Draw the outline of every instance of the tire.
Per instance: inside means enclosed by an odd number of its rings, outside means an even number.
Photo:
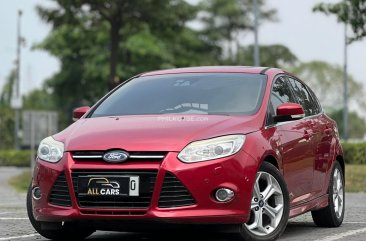
[[[258,241],[272,241],[278,239],[285,229],[286,228],[289,216],[289,195],[286,184],[281,174],[275,166],[265,161],[261,166],[257,174],[252,196],[251,205],[251,213],[250,220],[241,226],[240,231],[240,235],[236,236],[235,240]]]
[[[320,227],[339,227],[342,223],[344,218],[345,208],[345,193],[344,184],[345,184],[343,171],[338,161],[335,161],[333,169],[331,174],[330,181],[328,189],[328,206],[322,209],[311,212],[313,220],[316,225]]]
[[[85,227],[80,226],[75,223],[66,222],[62,225],[61,223],[53,223],[61,227],[58,229],[43,229],[41,224],[54,224],[52,223],[42,222],[35,220],[33,215],[32,200],[32,189],[30,184],[27,194],[27,198],[26,203],[28,216],[31,223],[34,228],[39,234],[48,239],[55,240],[80,240],[84,239],[92,234],[95,230]]]

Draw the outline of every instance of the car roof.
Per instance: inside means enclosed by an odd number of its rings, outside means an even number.
[[[238,73],[259,74],[265,74],[269,69],[272,73],[274,72],[283,73],[283,71],[279,69],[274,68],[262,67],[240,66],[204,66],[202,67],[194,67],[180,68],[161,70],[146,72],[140,75],[141,76],[145,76],[162,75],[169,74],[192,73]]]

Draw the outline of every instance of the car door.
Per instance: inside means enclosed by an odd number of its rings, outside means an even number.
[[[275,124],[277,134],[280,140],[279,151],[282,157],[282,166],[284,173],[284,177],[287,184],[290,195],[290,200],[292,205],[305,200],[307,195],[312,187],[314,155],[311,146],[309,149],[309,143],[311,143],[311,133],[308,119],[302,119],[300,120],[284,122]],[[275,111],[280,104],[288,102],[298,103],[299,102],[295,96],[286,77],[282,76],[275,80],[271,92],[270,109],[269,111],[271,115],[275,115]]]
[[[322,194],[323,189],[325,184],[326,177],[326,173],[328,169],[328,165],[333,161],[330,158],[332,157],[331,150],[332,143],[334,140],[334,130],[332,121],[322,112],[322,109],[320,104],[314,93],[308,88],[310,94],[312,98],[314,109],[316,110],[315,117],[313,118],[316,123],[314,127],[316,130],[314,149],[315,153],[314,176],[313,188],[317,196]]]
[[[289,76],[288,79],[296,98],[297,98],[299,104],[303,106],[305,114],[305,117],[302,121],[303,129],[304,133],[303,150],[302,148],[303,153],[297,153],[299,154],[297,166],[302,169],[303,175],[305,180],[309,182],[308,185],[302,185],[301,196],[299,196],[295,202],[302,202],[310,200],[314,198],[315,189],[314,188],[314,184],[318,180],[314,180],[315,174],[315,164],[316,156],[315,147],[320,137],[321,132],[319,124],[319,119],[317,118],[318,110],[306,85],[299,80],[293,77]]]

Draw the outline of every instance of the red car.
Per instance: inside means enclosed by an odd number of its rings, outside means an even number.
[[[178,224],[201,225],[214,225],[216,230],[235,233],[236,237],[243,240],[275,240],[283,233],[289,218],[311,211],[315,224],[322,227],[336,227],[342,224],[345,210],[344,173],[344,159],[335,122],[324,113],[315,95],[306,84],[294,76],[279,69],[250,67],[196,67],[149,72],[133,77],[110,92],[91,108],[82,106],[74,111],[73,116],[77,121],[61,132],[45,139],[39,145],[37,162],[28,194],[27,203],[29,219],[39,233],[48,239],[80,239],[89,236],[96,230],[141,231],[167,228]]]

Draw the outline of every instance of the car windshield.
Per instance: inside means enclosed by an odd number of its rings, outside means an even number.
[[[266,81],[266,76],[258,74],[228,73],[198,73],[194,74],[173,74],[139,77],[128,82],[116,90],[101,102],[88,117],[135,115],[185,114],[224,115],[252,115],[258,111],[262,102]]]

